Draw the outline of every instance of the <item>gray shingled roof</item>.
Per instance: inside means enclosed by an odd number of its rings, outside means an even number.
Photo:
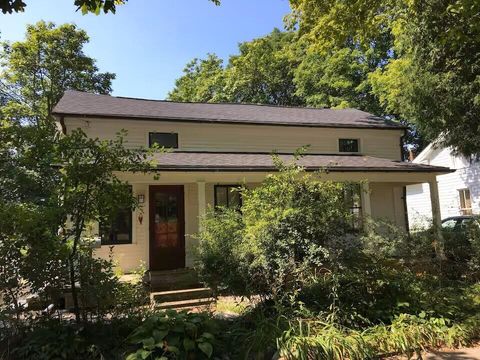
[[[186,103],[118,97],[107,95],[99,95],[75,91],[67,91],[54,109],[53,114],[59,116],[79,116],[163,120],[253,124],[295,126],[325,127],[369,128],[392,129],[404,127],[396,123],[356,109],[319,109],[300,107],[289,107],[243,104],[197,103]]]
[[[157,162],[157,168],[162,170],[197,171],[268,171],[275,170],[271,154],[261,153],[189,152],[176,151],[172,152],[153,155]],[[311,154],[313,155],[306,155],[298,161],[299,165],[303,166],[308,170],[328,169],[330,171],[372,171],[405,172],[432,172],[445,173],[455,171],[444,167],[433,166],[403,162],[368,156],[354,155]],[[285,162],[291,162],[293,159],[293,155],[285,154],[279,154],[280,158]]]

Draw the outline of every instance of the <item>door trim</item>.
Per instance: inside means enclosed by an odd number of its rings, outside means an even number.
[[[184,185],[149,185],[149,211],[148,215],[149,219],[149,232],[148,236],[149,242],[149,271],[163,271],[160,269],[153,269],[152,265],[156,263],[152,249],[153,245],[154,223],[153,215],[154,213],[154,195],[156,191],[163,191],[167,193],[176,193],[179,197],[178,206],[179,204],[179,212],[178,210],[180,224],[179,228],[180,232],[179,235],[180,239],[180,252],[184,254],[178,260],[178,266],[171,269],[163,269],[167,271],[170,270],[185,268],[186,255],[185,248],[185,196]]]

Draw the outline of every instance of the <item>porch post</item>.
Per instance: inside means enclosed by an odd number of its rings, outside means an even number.
[[[363,219],[362,219],[365,229],[368,224],[368,220],[372,215],[372,204],[370,201],[370,185],[365,181],[360,184],[360,195],[362,203],[362,215]]]
[[[367,182],[362,182],[361,185],[361,193],[362,209],[362,213],[367,216],[371,218],[371,205],[370,192],[369,183]]]
[[[435,237],[435,250],[438,258],[445,259],[444,248],[444,240],[442,230],[441,217],[440,204],[438,190],[438,184],[435,176],[433,180],[429,181],[430,194],[432,213],[432,219]]]
[[[204,181],[197,181],[198,195],[198,214],[199,220],[205,216],[206,212],[206,185]],[[199,230],[201,230],[201,223],[199,223]]]

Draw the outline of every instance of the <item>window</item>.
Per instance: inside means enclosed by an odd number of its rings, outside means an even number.
[[[359,148],[358,139],[339,139],[339,152],[358,152],[359,150]]]
[[[472,213],[471,198],[469,189],[461,189],[457,191],[459,191],[460,205],[460,213],[463,215],[471,215]]]
[[[132,208],[127,208],[125,209],[120,209],[111,221],[110,223],[100,222],[99,227],[99,231],[102,245],[132,244]],[[130,192],[132,190],[130,186]]]
[[[362,217],[361,194],[361,188],[359,184],[348,184],[344,189],[344,195],[345,203],[347,207],[352,215],[351,224],[352,229],[359,230],[362,226]]]
[[[154,132],[156,133],[149,133],[149,147],[151,147],[155,144],[156,144],[160,147],[171,148],[178,148],[178,134],[176,133],[160,133]]]
[[[219,207],[234,208],[239,209],[242,203],[241,199],[241,195],[238,190],[239,186],[237,185],[215,185],[214,190],[214,196],[215,208]]]

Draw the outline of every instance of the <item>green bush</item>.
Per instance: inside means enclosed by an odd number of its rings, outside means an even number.
[[[345,242],[345,237],[352,232],[352,216],[346,204],[345,195],[353,185],[321,180],[321,174],[307,174],[302,168],[295,165],[284,165],[275,157],[274,159],[279,169],[278,173],[266,177],[261,186],[251,189],[241,188],[242,204],[241,213],[226,209],[209,212],[203,222],[202,230],[199,235],[198,259],[197,268],[202,279],[209,285],[216,288],[220,287],[234,295],[260,295],[265,298],[274,299],[277,303],[282,302],[294,295],[317,269],[338,267],[345,257],[353,257],[355,250],[354,242],[355,237],[351,236]]]
[[[216,339],[215,335],[216,329],[214,321],[207,314],[196,314],[184,312],[177,312],[173,310],[168,310],[165,312],[154,314],[150,316],[133,332],[129,338],[129,342],[138,346],[136,351],[128,355],[127,360],[142,359],[194,359],[212,358]]]

